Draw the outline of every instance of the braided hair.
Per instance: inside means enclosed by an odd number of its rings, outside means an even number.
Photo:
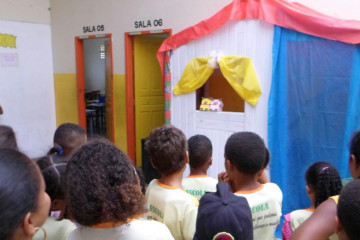
[[[342,185],[339,173],[338,172],[335,167],[330,164],[326,162],[316,162],[310,166],[306,172],[306,184],[315,191],[315,208],[330,197],[335,195],[339,195],[342,188]]]

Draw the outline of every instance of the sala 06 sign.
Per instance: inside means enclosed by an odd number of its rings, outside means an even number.
[[[135,21],[134,26],[135,24],[135,28],[146,28],[154,26],[162,26],[163,22],[162,19],[156,19],[152,21],[151,20],[143,21]]]

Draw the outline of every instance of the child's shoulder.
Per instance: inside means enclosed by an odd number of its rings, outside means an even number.
[[[262,184],[264,185],[264,189],[268,191],[282,192],[280,188],[277,184],[270,182]]]
[[[274,199],[278,202],[281,203],[283,197],[281,189],[275,184],[273,183],[266,183],[261,185],[255,189],[247,191],[238,191],[234,193],[237,195],[243,196],[249,199],[256,199],[260,197],[263,198],[265,197],[267,199]]]
[[[216,183],[217,185],[218,180],[210,176],[206,175],[190,175],[188,176],[183,178],[182,182],[207,182]]]
[[[281,203],[283,198],[283,195],[281,190],[277,184],[273,183],[269,182],[271,183],[265,183],[264,186],[264,192],[270,196],[271,198],[275,199],[279,202]]]
[[[282,192],[280,188],[277,184],[270,182],[266,183],[264,183],[263,186],[264,186],[264,190],[268,191],[266,192],[278,193],[282,194]]]
[[[135,234],[142,232],[141,237],[145,231],[149,238],[147,239],[159,239],[162,235],[161,239],[173,239],[173,238],[169,230],[165,224],[158,221],[145,219],[146,218],[142,218],[134,221],[126,225],[127,226],[132,226],[135,231]],[[151,237],[148,236],[150,235]]]
[[[146,196],[150,196],[154,194],[155,195],[164,199],[168,199],[168,201],[175,202],[181,202],[184,204],[189,203],[190,205],[193,203],[197,206],[199,205],[198,200],[181,188],[166,185],[162,183],[158,180],[154,178],[149,184],[147,189]]]
[[[299,210],[295,210],[291,212],[290,213],[290,219],[299,218],[308,217],[313,214],[314,210],[315,209],[297,209]]]

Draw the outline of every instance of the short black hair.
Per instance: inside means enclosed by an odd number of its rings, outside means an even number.
[[[322,202],[326,200],[332,196],[339,195],[342,188],[342,184],[341,181],[340,176],[336,168],[329,163],[325,162],[316,162],[309,167],[305,174],[306,184],[310,187],[315,191],[315,208],[319,206]]]
[[[360,131],[355,131],[352,135],[352,136],[350,144],[350,154],[354,155],[357,164],[360,165]]]
[[[54,144],[58,144],[62,148],[65,153],[65,155],[69,155],[72,151],[78,148],[83,144],[85,143],[86,137],[86,132],[84,128],[77,124],[71,123],[62,123],[56,130],[54,134]],[[56,146],[49,151],[49,153],[56,152]]]
[[[97,139],[87,143],[74,153],[68,163],[65,175],[66,183],[66,203],[74,219],[83,226],[90,226],[105,222],[125,222],[129,219],[145,212],[145,197],[142,193],[136,177],[136,173],[130,160],[127,156],[110,141]]]
[[[212,144],[209,138],[204,135],[198,135],[200,134],[192,136],[188,140],[189,164],[192,168],[197,168],[201,167],[211,158],[212,154]]]
[[[32,212],[36,210],[38,206],[38,200],[40,192],[41,176],[40,172],[34,161],[30,159],[25,155],[13,149],[0,149],[0,224],[0,239],[7,240],[11,238],[15,231],[22,223],[25,216],[28,212]]]
[[[360,180],[354,180],[346,185],[343,189],[339,197],[337,208],[337,213],[339,221],[343,226],[346,234],[349,240],[355,240],[359,239],[360,233],[360,213],[359,215],[360,209]]]
[[[187,140],[185,136],[181,130],[171,125],[168,124],[154,129],[150,134],[145,143],[146,150],[148,151],[151,160],[154,166],[161,174],[166,175],[170,175],[180,170],[184,167],[185,163],[186,154],[187,148]]]
[[[18,147],[15,134],[13,130],[10,126],[2,125],[0,125],[0,148],[9,148],[13,149],[18,150]]]
[[[266,159],[266,148],[263,140],[256,133],[250,132],[238,132],[231,135],[228,139],[225,146],[225,158],[235,165],[238,170],[243,173],[250,174],[254,174],[258,172],[264,168],[264,164]]]

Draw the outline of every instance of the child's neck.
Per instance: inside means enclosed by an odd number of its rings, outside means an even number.
[[[257,188],[261,185],[257,180],[257,175],[251,175],[242,173],[238,173],[237,178],[231,181],[230,180],[230,185],[233,191],[233,192],[242,191],[249,191],[253,190]]]
[[[206,169],[202,168],[195,169],[195,168],[190,167],[190,175],[207,175],[207,167]]]
[[[180,188],[182,188],[182,183],[183,171],[179,171],[169,175],[165,175],[161,174],[161,177],[158,179],[160,183],[164,184],[168,186]]]

